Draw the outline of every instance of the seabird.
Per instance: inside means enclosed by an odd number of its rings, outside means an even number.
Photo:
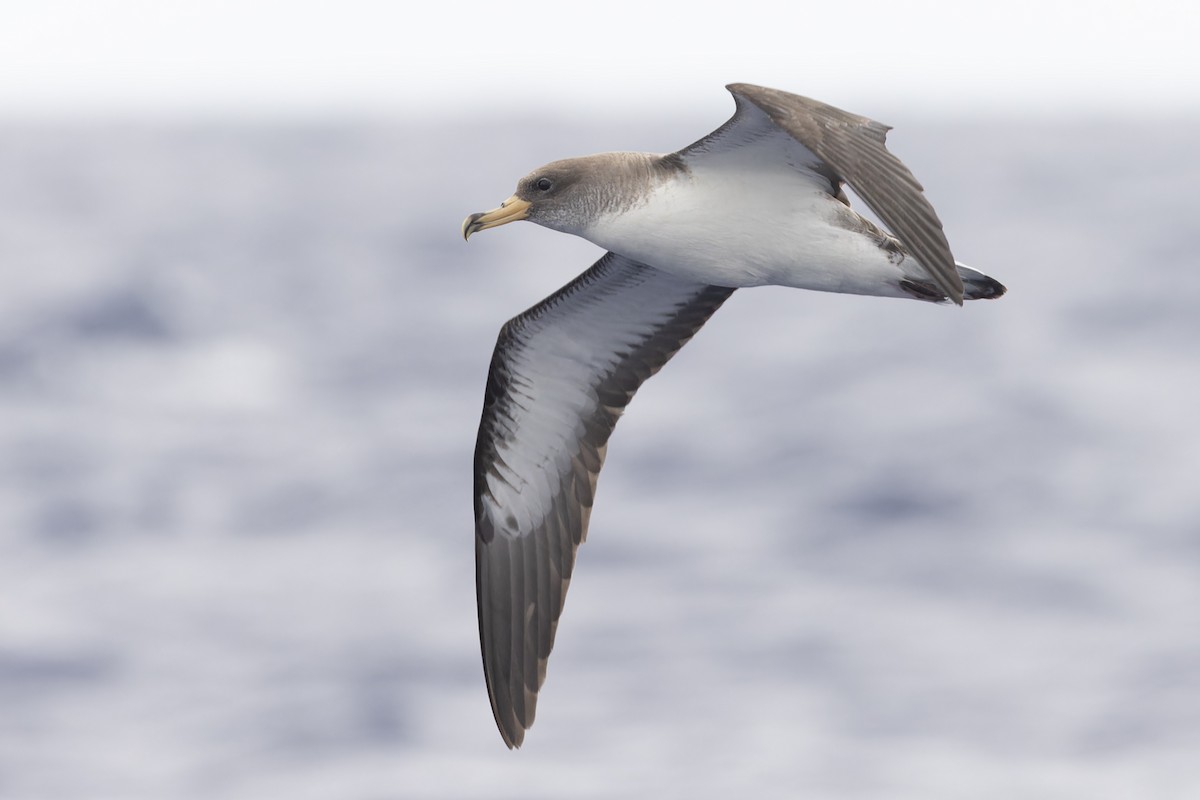
[[[585,540],[598,477],[613,427],[638,388],[680,349],[737,288],[768,285],[939,302],[1000,297],[1006,290],[999,282],[954,260],[939,219],[913,174],[884,147],[888,126],[805,97],[749,84],[730,84],[737,110],[728,122],[695,143],[671,154],[608,153],[552,162],[526,175],[498,209],[470,215],[463,224],[464,237],[521,219],[589,240],[609,251],[575,280],[502,326],[489,369],[473,467],[478,620],[485,677],[495,721],[507,746],[518,748],[531,724],[579,545]],[[886,232],[851,209],[843,186],[849,185],[891,232]]]

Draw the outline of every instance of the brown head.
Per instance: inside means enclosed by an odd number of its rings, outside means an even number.
[[[561,232],[582,235],[588,223],[599,215],[617,212],[637,204],[649,190],[680,168],[671,159],[644,153],[607,153],[596,155],[555,161],[533,171],[520,180],[515,193],[495,209],[470,215],[463,223],[464,240],[476,232],[520,220],[528,220]]]

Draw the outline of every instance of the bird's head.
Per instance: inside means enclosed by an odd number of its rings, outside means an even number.
[[[645,183],[655,171],[648,155],[635,153],[608,153],[552,162],[531,172],[519,181],[515,193],[494,210],[468,215],[462,226],[464,240],[477,232],[520,220],[528,220],[548,228],[569,234],[584,235],[587,224],[601,214],[619,210],[617,204],[620,198],[630,196],[622,190],[631,182]]]

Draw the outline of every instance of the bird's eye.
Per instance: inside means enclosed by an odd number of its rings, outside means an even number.
[[[549,178],[543,177],[536,181],[535,185],[538,190],[543,191],[549,191],[553,186],[553,182]]]

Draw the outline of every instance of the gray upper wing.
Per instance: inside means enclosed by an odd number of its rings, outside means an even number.
[[[764,116],[820,161],[803,165],[831,179],[835,184],[842,181],[849,184],[917,260],[928,270],[932,279],[955,303],[962,304],[963,286],[939,218],[911,171],[885,148],[885,139],[889,126],[799,95],[747,84],[729,84],[737,105],[736,113],[723,127],[678,153],[682,158],[744,145],[763,138]]]
[[[622,411],[642,383],[661,368],[734,291],[685,280],[609,252],[578,278],[502,327],[490,367],[475,455],[474,504],[476,523],[477,602],[483,665],[493,712],[502,736],[510,747],[519,746],[534,719],[537,692],[541,686],[578,548],[586,535],[598,473],[603,465],[607,441]]]

